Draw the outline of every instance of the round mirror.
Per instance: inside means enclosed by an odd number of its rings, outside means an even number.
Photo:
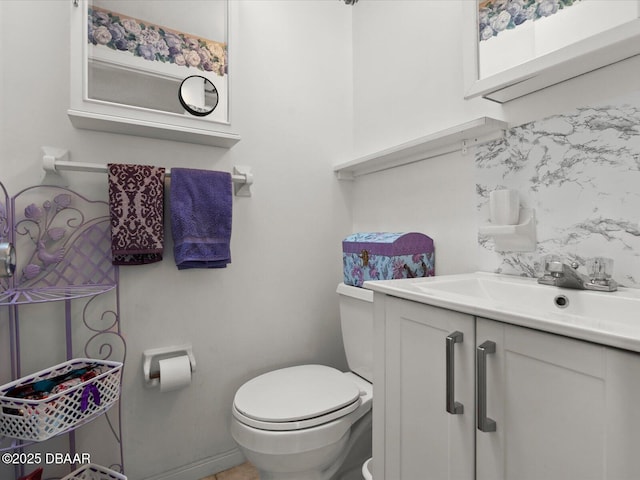
[[[181,104],[187,112],[195,116],[203,117],[212,113],[218,104],[219,97],[218,92],[214,84],[208,79],[202,76],[194,75],[186,78],[182,81],[179,90],[179,99]]]
[[[10,277],[14,274],[16,266],[16,256],[14,246],[10,243],[4,242],[0,244],[0,277]]]

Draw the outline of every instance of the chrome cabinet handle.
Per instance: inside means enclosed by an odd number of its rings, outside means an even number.
[[[457,343],[463,343],[463,332],[455,331],[446,337],[446,411],[451,414],[464,414],[464,409],[463,404],[455,401],[455,396],[454,391],[455,387],[454,346]]]
[[[496,350],[496,344],[491,341],[486,341],[479,346],[476,351],[477,355],[476,359],[477,363],[477,429],[483,432],[496,432],[496,422],[487,417],[487,379],[486,358],[487,354],[493,354]]]

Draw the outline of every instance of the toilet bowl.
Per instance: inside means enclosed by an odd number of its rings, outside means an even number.
[[[372,469],[371,462],[372,464],[372,459],[370,458],[363,464],[362,469],[362,475],[365,480],[373,480]]]
[[[340,470],[351,451],[362,451],[353,448],[359,440],[369,442],[365,449],[366,458],[370,457],[371,407],[373,398],[372,371],[372,331],[373,327],[372,292],[340,284],[339,288],[343,337],[348,336],[344,343],[351,372],[343,372],[325,365],[301,365],[271,371],[251,379],[237,390],[232,407],[231,433],[244,455],[259,470],[261,480],[331,480],[340,478]]]
[[[351,447],[365,429],[371,426],[372,385],[354,374],[341,372],[333,368],[319,365],[303,365],[274,371],[252,380],[238,390],[234,403],[231,430],[232,435],[249,461],[260,471],[261,480],[328,480],[334,476]],[[322,390],[330,381],[335,383],[332,393]],[[261,392],[260,397],[252,396],[268,383],[269,387]],[[291,385],[299,385],[297,391],[287,391]],[[292,413],[287,415],[287,407],[291,407]]]

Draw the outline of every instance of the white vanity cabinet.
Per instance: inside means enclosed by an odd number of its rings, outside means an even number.
[[[384,328],[376,333],[384,336],[386,346],[383,358],[375,350],[374,384],[376,389],[374,415],[374,438],[379,437],[376,422],[383,414],[384,456],[384,480],[447,479],[473,479],[475,454],[474,427],[474,353],[475,327],[472,316],[391,297],[384,297],[385,321],[375,326]],[[462,414],[447,413],[445,389],[446,371],[445,339],[456,332],[463,334],[453,346],[455,371],[454,400]],[[374,478],[378,480],[380,467],[376,464],[380,458],[374,444]],[[377,372],[384,373],[384,386],[379,388]],[[379,296],[376,292],[374,304],[378,305]]]
[[[630,352],[385,295],[375,292],[376,328],[374,434],[374,479],[379,480],[466,480],[586,480],[591,479],[628,480],[640,478],[640,456],[635,449],[640,443],[640,355]],[[452,400],[463,406],[458,411],[450,405]],[[453,387],[447,392],[448,379]]]
[[[497,423],[495,432],[482,432],[476,428],[477,478],[497,480],[607,479],[618,480],[638,478],[640,466],[633,455],[612,460],[619,455],[618,449],[627,441],[637,444],[638,434],[628,436],[624,432],[631,409],[622,407],[621,400],[634,393],[625,386],[625,376],[630,386],[640,380],[640,361],[638,357],[596,344],[480,318],[476,321],[477,344],[482,345],[486,341],[495,342],[495,353],[486,353],[486,415]],[[637,388],[635,394],[636,406],[640,400]],[[478,357],[478,376],[482,363]],[[637,465],[623,465],[627,461]]]

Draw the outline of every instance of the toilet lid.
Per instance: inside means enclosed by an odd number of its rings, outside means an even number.
[[[259,376],[249,381],[239,388],[235,395],[234,406],[243,415],[251,419],[268,422],[295,422],[324,415],[354,403],[359,399],[360,393],[358,386],[343,373],[333,368],[320,365],[305,365],[276,370]]]

